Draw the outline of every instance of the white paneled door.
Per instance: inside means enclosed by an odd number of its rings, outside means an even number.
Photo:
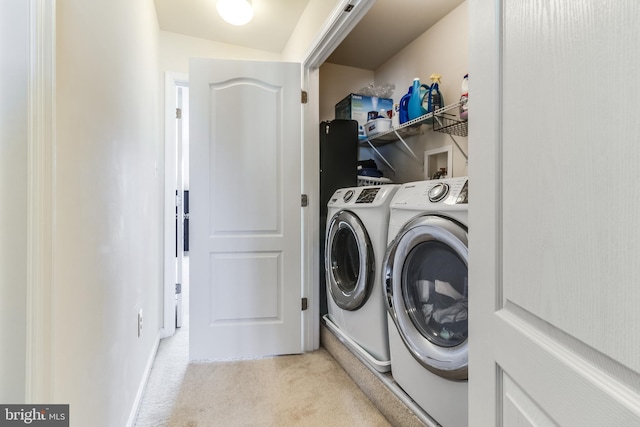
[[[190,275],[190,360],[248,358],[269,355],[298,353],[302,352],[301,315],[301,101],[301,64],[205,59],[191,59],[190,64]]]
[[[470,111],[469,115],[470,173],[469,279],[475,291],[470,298],[470,426],[640,426],[640,189],[638,178],[640,159],[639,57],[638,53],[640,2],[595,0],[569,1],[520,1],[470,0]]]

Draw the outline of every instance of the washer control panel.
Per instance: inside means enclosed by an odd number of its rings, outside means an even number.
[[[401,185],[387,184],[379,186],[362,186],[337,189],[327,203],[327,207],[362,208],[378,208],[381,206],[389,204],[392,198]]]
[[[381,188],[363,188],[359,193],[354,203],[361,204],[369,204],[374,202],[377,195]],[[342,198],[344,203],[349,203],[357,193],[356,189],[349,189],[344,192],[344,194]]]
[[[361,191],[355,203],[373,203],[375,199],[376,196],[380,190],[380,188],[366,188]]]
[[[351,189],[346,191],[343,197],[343,201],[346,203],[350,201],[353,197],[355,193],[354,190]]]

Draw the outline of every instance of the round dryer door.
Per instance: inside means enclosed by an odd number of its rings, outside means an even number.
[[[333,216],[329,224],[326,239],[325,264],[329,293],[339,308],[346,310],[356,310],[364,305],[371,292],[374,276],[374,256],[370,240],[366,230],[357,216],[348,211],[340,211]]]
[[[416,218],[407,224],[388,248],[384,265],[387,307],[406,346],[415,359],[432,372],[449,379],[463,380],[468,378],[468,289],[467,232],[465,227],[454,221],[440,216],[430,215]]]

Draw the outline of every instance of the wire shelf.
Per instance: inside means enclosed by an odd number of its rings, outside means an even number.
[[[422,134],[424,131],[422,125],[431,126],[435,116],[436,119],[450,111],[459,108],[460,103],[459,102],[445,106],[442,108],[406,122],[398,126],[390,128],[391,129],[370,136],[367,140],[361,141],[361,145],[372,144],[376,146],[384,145],[396,141],[400,138]]]
[[[406,137],[423,134],[425,127],[431,126],[434,132],[435,131],[447,134],[466,159],[469,158],[453,136],[457,136],[466,137],[468,133],[467,121],[460,121],[455,114],[449,113],[459,109],[461,103],[457,102],[442,108],[406,122],[400,125],[383,132],[369,136],[364,140],[359,142],[361,146],[367,146],[372,149],[381,160],[395,173],[395,169],[376,147],[379,147],[399,140],[415,160],[422,164],[422,162],[416,155],[411,148],[404,140]]]
[[[434,131],[462,137],[468,136],[468,122],[459,120],[457,116],[445,113],[443,113],[436,116],[434,121],[433,128]]]

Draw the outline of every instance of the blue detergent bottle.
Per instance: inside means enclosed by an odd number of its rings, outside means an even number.
[[[423,108],[422,104],[424,96],[428,91],[428,86],[421,84],[419,78],[414,78],[413,82],[411,95],[408,104],[408,119],[412,120],[423,115],[428,111]]]
[[[399,105],[399,123],[402,124],[408,121],[409,120],[408,113],[408,104],[413,88],[412,86],[409,86],[408,91],[401,99]]]

